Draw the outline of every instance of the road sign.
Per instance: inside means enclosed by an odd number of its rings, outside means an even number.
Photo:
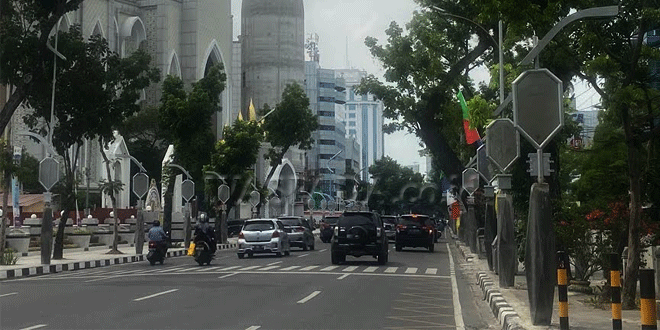
[[[487,182],[491,181],[492,177],[490,173],[489,165],[490,161],[487,157],[486,150],[486,145],[484,144],[477,149],[477,170],[480,174]]]
[[[227,202],[230,197],[230,189],[228,185],[224,184],[223,184],[218,187],[218,199],[224,204]]]
[[[563,125],[563,97],[562,82],[547,69],[537,69],[524,71],[513,83],[514,120],[516,127],[531,144],[537,149],[542,149],[559,131]]]
[[[281,203],[281,201],[279,197],[275,196],[270,199],[269,204],[270,212],[270,216],[274,217],[280,215]]]
[[[322,200],[321,201],[321,209],[323,210],[327,210],[327,205],[328,207],[326,200],[324,199]]]
[[[182,182],[181,187],[182,197],[188,202],[191,200],[194,195],[194,182],[191,180],[187,179]]]
[[[308,209],[310,210],[314,210],[316,203],[316,201],[312,198],[310,197],[308,200]]]
[[[519,151],[520,139],[518,131],[515,128],[515,123],[507,118],[493,120],[486,128],[486,155],[496,167],[505,173],[514,163],[519,157]]]
[[[328,210],[336,210],[337,207],[337,203],[335,201],[331,200],[332,201],[328,202]]]
[[[133,176],[133,191],[136,196],[140,199],[148,192],[149,184],[149,179],[148,174],[140,172],[142,173],[138,173]]]
[[[59,166],[59,162],[51,157],[46,157],[40,162],[39,167],[39,181],[48,192],[59,180],[60,171]]]
[[[463,188],[467,191],[470,196],[479,188],[479,172],[473,168],[468,168],[463,171],[462,176],[462,182]]]
[[[250,194],[250,198],[249,201],[253,207],[256,207],[260,202],[260,193],[256,191],[252,191]]]

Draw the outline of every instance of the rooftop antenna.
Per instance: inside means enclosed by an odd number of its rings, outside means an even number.
[[[346,51],[345,64],[347,69],[350,69],[350,67],[348,51],[349,44],[348,43],[348,36],[346,36]]]

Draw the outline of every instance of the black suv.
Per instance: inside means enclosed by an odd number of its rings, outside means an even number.
[[[410,214],[400,216],[400,219],[396,229],[395,248],[396,251],[401,251],[403,247],[427,247],[430,252],[434,252],[434,243],[437,230],[436,230],[434,221],[427,215]]]
[[[388,260],[388,241],[381,218],[376,213],[370,212],[344,212],[338,221],[335,227],[331,247],[331,259],[333,264],[337,264],[345,261],[347,255],[358,257],[365,255],[371,255],[377,259],[379,264],[386,264]]]

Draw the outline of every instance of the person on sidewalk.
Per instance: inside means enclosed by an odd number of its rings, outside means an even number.
[[[160,248],[164,255],[166,255],[167,249],[167,237],[165,232],[161,226],[159,221],[155,220],[151,229],[149,230],[148,235],[149,241],[155,242],[159,248]]]

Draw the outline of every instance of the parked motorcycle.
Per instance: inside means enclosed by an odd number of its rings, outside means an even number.
[[[212,252],[210,247],[207,242],[203,240],[198,240],[200,241],[195,242],[195,246],[193,256],[195,261],[201,266],[205,264],[211,265],[210,264],[214,257],[214,253]]]
[[[163,248],[164,247],[159,246],[156,242],[150,241],[148,245],[148,250],[147,259],[153,267],[157,261],[158,262],[162,265],[164,261],[165,256],[165,252]]]

